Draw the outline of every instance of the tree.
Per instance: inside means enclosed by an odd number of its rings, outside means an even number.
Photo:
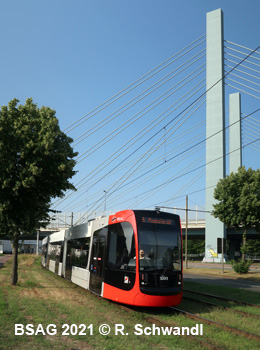
[[[189,254],[200,255],[198,254],[203,254],[205,250],[205,240],[197,239],[192,239],[188,240],[188,250]]]
[[[48,107],[43,107],[39,109],[32,99],[27,99],[24,105],[18,105],[19,101],[15,98],[9,102],[8,106],[1,107],[0,114],[0,232],[12,240],[14,253],[11,284],[16,285],[18,278],[18,264],[17,259],[19,238],[27,234],[31,234],[40,227],[42,222],[49,222],[51,199],[57,197],[63,197],[66,190],[76,188],[68,181],[77,172],[73,171],[76,162],[73,158],[77,155],[70,145],[73,140],[67,136],[60,130],[58,120],[55,115],[55,111]]]
[[[253,256],[260,256],[260,240],[259,238],[257,239],[249,239],[247,242],[247,253]]]
[[[232,173],[224,179],[220,179],[214,191],[214,198],[219,202],[213,205],[214,209],[212,212],[213,215],[229,227],[234,227],[238,230],[243,228],[243,237],[245,243],[247,229],[252,228],[259,232],[260,230],[260,170],[254,170],[250,167],[247,171],[244,167],[239,167],[237,173]],[[245,245],[241,252],[245,253]]]

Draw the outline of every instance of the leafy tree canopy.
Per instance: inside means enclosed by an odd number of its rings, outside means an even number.
[[[234,227],[237,229],[242,228],[245,230],[249,228],[254,228],[258,231],[260,231],[260,170],[254,170],[250,167],[247,171],[244,167],[240,167],[237,173],[232,173],[224,179],[220,179],[214,191],[214,198],[219,202],[213,205],[214,209],[212,212],[213,215],[229,227]]]
[[[8,235],[18,242],[18,237],[21,233],[26,234],[34,232],[40,226],[42,221],[48,221],[51,199],[64,196],[65,191],[69,189],[76,190],[69,180],[75,174],[74,167],[76,162],[73,158],[77,155],[71,147],[72,139],[68,137],[60,130],[58,121],[55,115],[55,111],[48,107],[43,107],[39,109],[32,99],[27,99],[24,105],[18,105],[19,101],[14,99],[9,102],[8,106],[1,107],[0,115],[0,234]]]

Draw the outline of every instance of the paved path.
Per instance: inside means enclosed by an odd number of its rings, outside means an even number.
[[[185,287],[185,281],[203,283],[211,285],[220,285],[228,287],[239,288],[256,292],[260,293],[260,284],[259,282],[251,281],[239,278],[234,279],[223,277],[214,276],[200,275],[194,274],[184,273],[184,289]]]
[[[221,264],[219,263],[210,263],[188,262],[188,267],[199,268],[203,269],[204,268],[216,269],[221,270]],[[258,264],[252,264],[250,268],[250,272],[260,272],[260,265]],[[224,264],[224,270],[232,270],[232,268],[231,264]]]
[[[2,268],[7,260],[11,259],[12,255],[2,255],[4,256],[0,256],[0,268]]]

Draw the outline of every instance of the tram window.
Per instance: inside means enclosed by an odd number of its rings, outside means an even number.
[[[70,266],[76,266],[80,267],[85,268],[87,267],[89,252],[90,241],[90,237],[86,238],[70,240],[68,241],[67,250],[67,255],[66,264]]]
[[[47,244],[45,244],[42,246],[42,250],[41,253],[42,257],[46,258],[44,257],[46,257],[47,249]]]
[[[110,225],[109,228],[108,235],[109,239],[108,244],[108,255],[107,264],[109,269],[118,269],[135,270],[135,262],[133,259],[135,256],[135,240],[132,225],[127,222],[123,222],[118,224]]]
[[[53,260],[59,262],[63,261],[62,260],[63,250],[63,246],[62,242],[58,242],[54,244],[49,244],[48,249],[48,256],[49,260]]]
[[[176,270],[181,270],[181,244],[180,231],[175,229],[171,226],[146,224],[140,225],[139,232],[139,249],[144,250],[146,256],[149,260],[147,266],[141,260],[140,266],[140,270],[153,269],[166,269],[170,268]]]

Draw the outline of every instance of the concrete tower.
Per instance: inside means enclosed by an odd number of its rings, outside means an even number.
[[[206,208],[209,212],[213,209],[212,205],[216,202],[214,198],[214,189],[219,180],[225,176],[225,135],[224,78],[223,31],[223,14],[221,8],[220,9],[207,13],[207,58],[206,62],[207,66],[206,81],[207,85],[206,118],[206,135],[207,139],[206,144]],[[221,262],[221,255],[217,253],[217,238],[225,238],[226,234],[224,224],[210,214],[206,214],[205,247],[205,262]]]
[[[241,98],[240,93],[229,94],[229,126],[230,124],[229,133],[229,173],[233,172],[237,172],[238,167],[242,166],[242,154],[241,131]]]

